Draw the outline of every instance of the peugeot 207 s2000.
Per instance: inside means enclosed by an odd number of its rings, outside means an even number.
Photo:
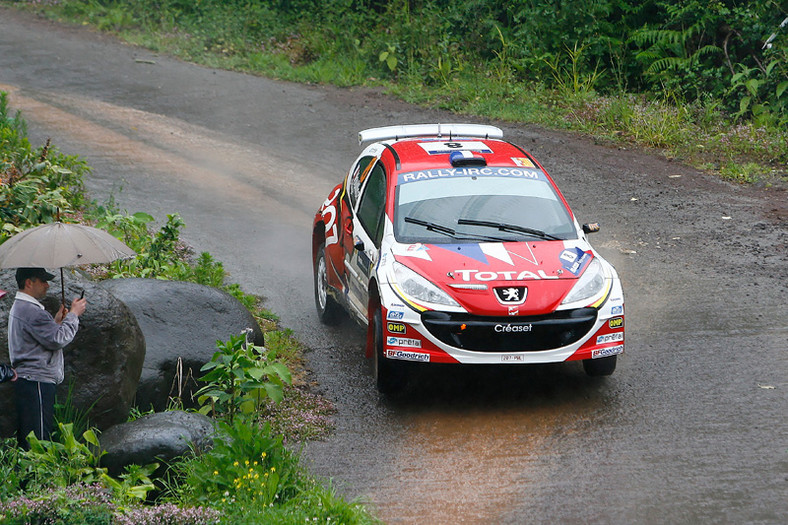
[[[315,216],[313,232],[314,287],[318,314],[323,324],[335,323],[342,308],[367,329],[366,355],[373,358],[377,389],[387,393],[402,387],[409,363],[513,364],[548,363],[581,360],[587,375],[611,375],[624,348],[624,308],[622,288],[616,270],[588,244],[587,234],[598,229],[597,225],[579,225],[563,196],[541,165],[523,149],[504,140],[502,131],[496,127],[470,124],[397,125],[360,131],[359,142],[367,145],[341,184],[334,188]]]

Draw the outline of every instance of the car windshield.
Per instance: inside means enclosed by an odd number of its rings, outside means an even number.
[[[485,167],[479,168],[437,169],[399,174],[396,196],[394,233],[397,241],[404,243],[454,243],[462,241],[482,242],[487,241],[519,241],[537,239],[575,239],[577,235],[570,214],[543,173],[538,169]]]

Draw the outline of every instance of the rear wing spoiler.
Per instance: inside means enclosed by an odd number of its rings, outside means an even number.
[[[502,130],[494,126],[474,124],[419,124],[415,125],[401,125],[367,129],[358,133],[359,145],[368,142],[415,137],[447,137],[451,140],[457,137],[471,137],[491,139],[503,139],[503,134]]]

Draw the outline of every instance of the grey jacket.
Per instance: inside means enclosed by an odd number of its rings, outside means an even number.
[[[11,362],[19,377],[33,381],[60,384],[64,377],[64,369],[62,348],[72,341],[76,334],[79,326],[79,317],[72,313],[67,314],[60,324],[56,323],[53,317],[33,298],[25,294],[18,294],[10,310],[8,325],[8,343]]]

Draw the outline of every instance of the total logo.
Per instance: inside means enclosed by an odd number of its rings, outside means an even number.
[[[399,337],[389,336],[386,341],[387,346],[409,347],[414,348],[421,348],[421,340],[417,339]]]
[[[469,282],[473,280],[484,282],[500,280],[507,281],[537,280],[544,279],[558,279],[558,275],[548,275],[541,269],[534,272],[526,270],[518,272],[516,271],[482,271],[470,269],[464,269],[460,270],[456,270],[452,273],[460,276],[464,282]]]

